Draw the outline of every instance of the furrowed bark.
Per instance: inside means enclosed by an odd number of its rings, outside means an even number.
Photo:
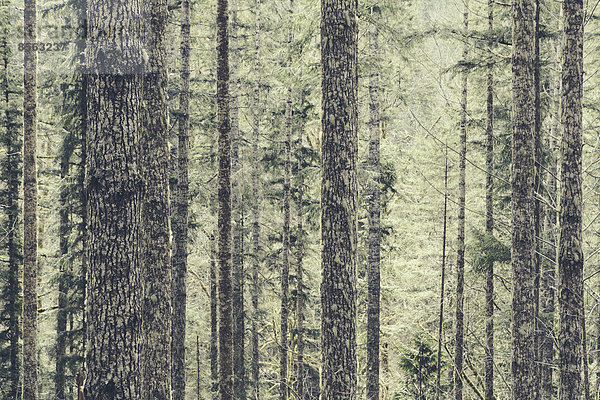
[[[86,400],[130,399],[142,397],[141,354],[142,338],[141,329],[143,296],[141,207],[143,199],[143,172],[141,167],[140,137],[143,127],[143,75],[144,71],[142,3],[107,0],[89,0],[88,5],[87,58],[88,78],[87,96],[88,102],[86,146],[86,180],[88,237],[86,241],[87,275],[87,341],[85,395]],[[107,35],[127,27],[129,35]]]
[[[511,184],[512,188],[512,263],[513,285],[512,316],[512,369],[513,385],[512,390],[513,400],[529,400],[535,397],[536,372],[535,357],[535,300],[534,296],[535,280],[535,232],[534,209],[535,159],[534,147],[535,143],[535,101],[534,78],[535,44],[535,27],[534,10],[535,4],[533,0],[514,0],[512,8],[513,30],[513,52],[512,61],[513,83],[513,131]]]
[[[570,0],[563,2],[564,31],[562,59],[562,115],[563,133],[561,143],[561,175],[559,224],[560,228],[558,263],[559,347],[559,400],[580,400],[582,395],[581,379],[583,314],[584,301],[583,294],[582,208],[582,104],[583,82],[583,23],[584,13],[582,0]]]
[[[322,376],[321,397],[330,400],[355,400],[357,393],[356,321],[357,206],[358,197],[357,174],[357,94],[358,84],[357,61],[357,44],[358,32],[356,0],[321,0],[322,113],[322,174],[321,197],[322,244],[321,327]]]

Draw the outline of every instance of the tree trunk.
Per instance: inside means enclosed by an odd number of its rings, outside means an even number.
[[[288,396],[287,368],[288,358],[288,326],[289,310],[288,306],[289,300],[289,265],[290,243],[290,190],[291,168],[291,145],[292,123],[292,96],[291,79],[289,80],[286,97],[285,122],[285,139],[283,144],[285,161],[284,166],[283,201],[283,238],[281,284],[281,295],[280,328],[281,332],[280,353],[279,390],[279,400],[287,400]],[[288,34],[288,49],[289,53],[288,66],[288,77],[291,78],[292,58],[292,32],[290,27]],[[293,11],[293,0],[290,0],[289,12],[291,18]]]
[[[370,117],[369,126],[370,130],[369,149],[369,170],[371,177],[369,184],[370,197],[368,207],[369,240],[368,259],[368,307],[367,314],[368,318],[367,325],[367,372],[366,383],[368,400],[379,400],[379,387],[380,313],[380,263],[381,243],[380,214],[381,203],[380,194],[380,122],[379,75],[377,67],[374,67],[370,74],[369,86],[370,100]],[[379,55],[379,28],[376,20],[372,25],[370,34],[369,43],[371,56],[377,63]],[[371,8],[371,14],[375,19],[379,15],[379,9]]]
[[[539,326],[540,287],[541,255],[541,247],[542,211],[540,199],[541,195],[542,150],[541,133],[541,110],[540,85],[540,0],[535,0],[535,25],[534,58],[534,80],[535,102],[535,129],[534,136],[535,158],[534,200],[535,248],[535,265],[534,304],[535,308],[534,313],[535,329],[536,333],[534,340],[535,357],[536,363],[535,365],[534,400],[540,400],[540,388],[541,380],[539,359],[540,361],[540,338],[541,334]]]
[[[446,146],[446,149],[444,183],[444,204],[442,250],[441,288],[440,291],[440,305],[438,329],[437,369],[436,370],[437,374],[436,383],[436,400],[440,400],[441,396],[441,360],[443,335],[444,313],[445,284],[446,276],[446,252],[447,230],[448,188],[448,151]]]
[[[186,289],[188,248],[189,180],[188,172],[189,168],[189,128],[190,68],[190,0],[182,0],[181,7],[181,41],[180,46],[181,68],[180,72],[181,86],[179,100],[179,106],[180,110],[178,132],[177,171],[177,182],[174,209],[172,276],[172,285],[171,289],[172,303],[171,372],[173,400],[184,400],[186,391],[185,358],[186,312],[186,305],[187,293]]]
[[[355,400],[357,393],[356,322],[357,206],[358,198],[357,175],[357,92],[358,88],[357,55],[358,28],[357,23],[357,2],[353,0],[321,0],[321,19],[322,105],[322,183],[321,187],[322,269],[321,301],[322,307],[321,332],[322,368],[322,398],[330,400]]]
[[[535,300],[534,296],[535,280],[535,236],[534,203],[535,157],[534,150],[535,120],[534,68],[535,52],[535,37],[534,0],[515,0],[512,7],[513,27],[513,56],[512,60],[513,80],[513,131],[511,184],[512,188],[512,260],[513,282],[512,319],[512,338],[513,356],[512,361],[513,391],[513,400],[532,400],[535,396],[536,371],[535,358]]]
[[[228,0],[218,0],[217,5],[217,112],[219,140],[218,200],[218,251],[219,273],[219,388],[220,400],[233,400],[233,344],[232,283],[231,236],[231,154],[229,88],[229,67]]]
[[[297,253],[296,278],[296,296],[297,338],[296,386],[296,398],[300,400],[304,400],[305,394],[305,385],[304,381],[305,377],[304,366],[304,350],[305,346],[304,339],[304,285],[303,281],[304,269],[303,265],[304,259],[304,232],[303,221],[304,217],[303,210],[304,182],[302,161],[303,139],[303,130],[299,130],[298,135],[297,164],[298,183],[297,184],[297,228],[296,249]]]
[[[37,220],[37,172],[36,161],[37,115],[37,51],[33,49],[37,42],[36,31],[37,27],[36,0],[24,0],[24,60],[23,117],[24,121],[23,158],[23,252],[24,259],[23,270],[23,400],[34,400],[38,398],[37,323]]]
[[[240,87],[236,73],[238,48],[237,33],[237,10],[232,10],[231,14],[232,20],[230,31],[231,49],[231,72],[230,107],[232,150],[232,214],[235,220],[233,228],[233,256],[232,260],[233,296],[233,375],[234,399],[246,399],[245,380],[245,321],[244,298],[244,226],[244,211],[243,190],[242,165],[240,150],[243,140],[239,126],[239,117],[238,94]]]
[[[460,158],[459,165],[459,198],[457,258],[456,313],[455,321],[456,325],[455,338],[455,354],[454,387],[456,400],[462,400],[463,396],[463,362],[464,340],[464,280],[465,258],[465,190],[467,139],[467,105],[468,73],[464,70],[462,80],[461,115]],[[469,20],[468,7],[468,1],[465,2],[464,21],[464,30],[465,40],[467,40],[468,24]],[[463,60],[467,61],[468,53],[468,43],[465,42],[463,53]]]
[[[216,251],[216,241],[214,233],[210,236],[210,251],[211,255],[210,266],[210,321],[211,328],[210,345],[211,384],[212,399],[216,399],[218,396],[218,333],[217,326],[218,322],[217,318],[217,273],[216,260],[217,256]],[[216,209],[213,205],[213,216],[215,213]]]
[[[141,384],[141,344],[142,298],[143,294],[142,265],[141,207],[143,198],[143,179],[141,167],[140,137],[143,127],[143,24],[141,3],[106,0],[89,0],[88,5],[87,63],[88,71],[88,133],[86,139],[86,180],[88,237],[86,248],[88,266],[87,277],[87,342],[85,394],[86,400],[130,399],[142,397]],[[129,35],[108,35],[105,33],[118,31],[123,25],[128,27]]]
[[[494,190],[493,172],[494,170],[494,89],[493,66],[491,63],[488,68],[487,83],[487,99],[486,104],[487,108],[486,145],[486,232],[489,236],[494,234],[493,194]],[[494,265],[492,261],[486,268],[486,343],[485,366],[485,400],[494,400]],[[493,22],[494,12],[494,0],[488,0],[488,34],[490,35],[489,50],[490,64],[493,58],[492,48],[494,43],[492,38],[494,26]]]
[[[142,167],[144,181],[144,196],[142,204],[143,248],[143,269],[144,291],[142,333],[144,337],[143,350],[143,373],[142,399],[171,399],[171,321],[172,317],[170,235],[168,120],[166,54],[165,40],[167,17],[167,0],[151,0],[147,6],[150,18],[146,44],[149,61],[144,78],[144,96],[145,106],[143,134],[141,135]]]
[[[252,233],[253,253],[251,298],[252,304],[252,320],[251,324],[252,346],[252,362],[251,366],[252,382],[253,387],[251,400],[260,400],[259,338],[258,333],[259,303],[260,288],[259,277],[259,273],[261,258],[259,216],[261,184],[260,179],[260,170],[258,161],[261,156],[259,152],[260,116],[260,58],[259,54],[260,38],[260,0],[256,0],[255,11],[256,11],[255,44],[255,63],[254,68],[255,80],[253,106],[253,147],[252,152],[255,162],[252,171],[252,185],[253,189],[252,194]]]
[[[561,144],[561,165],[560,226],[558,283],[559,289],[558,298],[560,322],[559,333],[559,399],[564,400],[580,400],[582,394],[581,381],[583,310],[583,266],[582,237],[582,109],[583,65],[583,0],[571,0],[563,2],[564,32],[562,60],[562,114],[563,134]]]

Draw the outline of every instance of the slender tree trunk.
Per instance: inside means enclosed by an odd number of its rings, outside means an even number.
[[[20,350],[19,339],[21,335],[20,317],[21,313],[21,298],[20,267],[22,260],[22,254],[20,249],[19,208],[19,194],[21,186],[21,174],[20,170],[22,149],[19,129],[16,119],[16,110],[11,106],[10,61],[10,49],[8,45],[8,36],[10,32],[7,25],[3,30],[2,47],[2,78],[3,100],[5,104],[4,113],[4,119],[5,131],[3,141],[6,148],[6,160],[2,166],[2,175],[6,180],[6,194],[4,208],[6,215],[6,249],[8,256],[8,270],[7,279],[2,297],[6,300],[5,309],[8,314],[8,324],[6,332],[6,337],[9,342],[9,356],[8,391],[4,395],[9,399],[17,399],[21,397]]]
[[[171,341],[171,372],[173,400],[184,400],[186,391],[185,358],[186,308],[187,290],[186,292],[188,247],[189,181],[188,173],[189,169],[189,128],[190,68],[190,0],[182,0],[181,7],[181,41],[180,46],[181,68],[180,72],[181,86],[179,100],[180,116],[178,128],[177,181],[174,209],[172,275],[172,281],[171,294],[172,298]]]
[[[534,296],[535,280],[535,234],[534,205],[535,155],[534,151],[535,121],[534,65],[535,57],[535,27],[534,10],[535,4],[533,0],[515,0],[512,7],[513,27],[513,56],[512,60],[513,82],[513,131],[511,184],[512,188],[512,259],[513,281],[512,320],[512,346],[513,350],[512,367],[513,386],[512,390],[513,400],[532,400],[535,396],[536,372],[535,357],[535,300]]]
[[[535,110],[535,129],[534,136],[535,158],[534,199],[535,248],[535,262],[534,307],[535,305],[534,317],[536,334],[534,338],[535,360],[535,373],[534,400],[540,400],[540,386],[541,382],[540,365],[540,332],[539,325],[540,291],[541,251],[542,251],[540,238],[542,233],[542,211],[540,199],[541,191],[542,155],[541,126],[540,72],[540,0],[535,0],[535,9],[534,72]]]
[[[251,324],[252,346],[252,362],[251,366],[252,382],[252,400],[260,400],[260,371],[258,323],[259,315],[259,297],[260,293],[259,272],[261,259],[259,215],[261,186],[260,179],[260,169],[258,161],[261,156],[259,152],[260,116],[260,58],[259,54],[260,38],[260,9],[261,5],[260,0],[256,0],[255,10],[256,14],[255,39],[255,61],[254,70],[255,78],[253,107],[253,147],[252,152],[255,162],[252,171],[252,186],[253,188],[252,197],[253,202],[252,207],[252,233],[253,253],[251,298],[252,304],[252,320]]]
[[[240,87],[236,73],[238,48],[237,33],[237,10],[232,10],[231,14],[230,41],[231,48],[230,99],[231,134],[232,142],[232,214],[235,221],[233,228],[233,254],[232,258],[233,298],[233,375],[234,399],[246,399],[245,378],[245,324],[244,291],[244,211],[242,165],[240,150],[243,140],[239,125],[239,117],[238,94]]]
[[[448,162],[447,147],[446,149],[444,183],[444,204],[442,250],[441,290],[440,291],[440,307],[438,329],[437,369],[436,370],[437,374],[436,383],[436,400],[440,400],[441,396],[441,360],[443,335],[444,313],[444,306],[446,271],[446,251],[447,229],[448,189]]]
[[[492,38],[494,26],[493,22],[494,12],[494,0],[488,0],[488,34],[490,35],[489,48],[490,66],[488,67],[487,86],[487,99],[486,103],[487,109],[486,144],[486,232],[489,236],[494,234],[493,195],[494,189],[493,173],[494,169],[494,89],[493,66],[492,62],[493,56],[492,50],[493,42]],[[494,400],[494,262],[487,264],[486,277],[486,344],[485,367],[485,400]]]
[[[284,165],[283,204],[283,254],[281,278],[281,296],[280,327],[281,331],[279,385],[279,400],[287,400],[288,396],[288,383],[287,379],[288,367],[288,330],[289,308],[289,269],[290,239],[290,191],[291,169],[291,146],[292,124],[292,96],[291,79],[289,80],[286,97],[285,122],[285,139],[283,144],[285,160]],[[291,78],[292,58],[292,32],[290,27],[288,34],[288,49],[289,53],[288,66],[288,77]],[[293,11],[293,0],[290,0],[289,13],[291,18]]]
[[[233,325],[232,302],[232,271],[231,248],[231,153],[229,87],[230,78],[229,71],[228,0],[218,0],[217,5],[217,111],[219,142],[218,199],[218,251],[219,273],[219,388],[220,400],[233,400]]]
[[[37,119],[37,51],[33,49],[37,40],[36,31],[37,27],[36,0],[24,0],[24,84],[23,117],[24,121],[23,158],[23,247],[24,262],[23,267],[23,400],[38,400],[37,322],[37,206],[37,178],[36,155]]]
[[[210,322],[211,327],[210,348],[211,381],[211,386],[212,398],[215,399],[218,397],[218,333],[217,326],[218,322],[217,318],[217,289],[216,242],[215,235],[211,233],[210,242],[211,263],[210,266]],[[215,214],[216,208],[216,203],[213,202],[213,215]]]
[[[562,114],[563,134],[561,144],[561,174],[559,264],[559,287],[558,298],[560,322],[559,333],[559,399],[564,400],[579,400],[582,394],[581,381],[583,310],[583,266],[582,237],[582,169],[581,165],[582,147],[582,103],[583,69],[583,0],[571,0],[563,2],[564,32],[562,62]]]
[[[381,251],[380,204],[380,123],[379,74],[375,66],[370,75],[369,87],[370,99],[370,112],[369,169],[371,176],[368,220],[369,228],[368,281],[367,364],[367,400],[379,400],[379,387],[380,313],[380,255]],[[370,53],[376,62],[379,56],[379,30],[376,22],[371,26],[370,39]],[[378,13],[379,10],[372,9],[371,14]]]
[[[321,300],[322,307],[321,326],[322,376],[321,397],[330,400],[355,400],[357,395],[356,320],[357,206],[358,197],[357,174],[357,92],[358,88],[357,55],[358,28],[357,23],[357,0],[321,0],[321,26],[322,100],[322,183],[321,187],[322,269]]]
[[[141,330],[143,294],[141,209],[143,198],[143,179],[141,167],[140,138],[143,127],[143,23],[141,3],[106,0],[89,0],[88,5],[87,63],[88,71],[88,133],[86,137],[86,180],[88,237],[86,248],[88,266],[87,277],[87,342],[85,394],[86,400],[130,399],[142,398],[141,382],[142,340]],[[129,35],[106,35],[106,32],[116,32],[120,26],[128,26]]]
[[[464,280],[465,258],[465,198],[466,192],[465,188],[467,140],[467,104],[468,74],[465,70],[462,79],[461,116],[461,128],[459,172],[459,203],[458,226],[457,276],[456,297],[456,309],[455,356],[454,387],[456,400],[462,400],[463,396],[463,362],[464,340]],[[468,1],[466,1],[464,15],[464,29],[465,41],[467,37],[469,17],[468,10]],[[465,42],[463,53],[463,60],[466,60],[468,56],[468,43]]]
[[[297,228],[296,249],[297,253],[296,278],[297,283],[296,288],[297,346],[296,379],[296,398],[300,400],[304,400],[305,394],[304,352],[305,345],[304,338],[304,285],[303,281],[304,269],[303,265],[304,259],[304,229],[303,225],[304,215],[303,207],[304,185],[304,181],[302,161],[303,141],[303,130],[299,130],[298,135],[297,162],[297,172],[298,176],[297,191]]]
[[[586,323],[585,316],[585,309],[583,306],[582,311],[582,351],[583,373],[583,384],[584,400],[591,400],[590,394],[589,371],[587,341]]]

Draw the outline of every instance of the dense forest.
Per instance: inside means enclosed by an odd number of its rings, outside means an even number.
[[[600,1],[566,0],[69,0],[0,0],[0,398],[8,400],[151,400],[232,399],[414,400],[439,399],[600,400]]]

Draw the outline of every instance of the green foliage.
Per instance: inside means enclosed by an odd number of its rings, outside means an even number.
[[[403,349],[400,356],[399,367],[407,374],[406,389],[417,400],[425,400],[435,392],[435,381],[437,369],[437,356],[434,352],[431,345],[419,337],[415,337],[412,342],[412,346]]]
[[[511,261],[511,247],[503,243],[495,236],[487,232],[475,229],[472,232],[473,242],[467,249],[471,257],[473,267],[476,272],[481,273],[485,273],[494,263],[506,263]]]

